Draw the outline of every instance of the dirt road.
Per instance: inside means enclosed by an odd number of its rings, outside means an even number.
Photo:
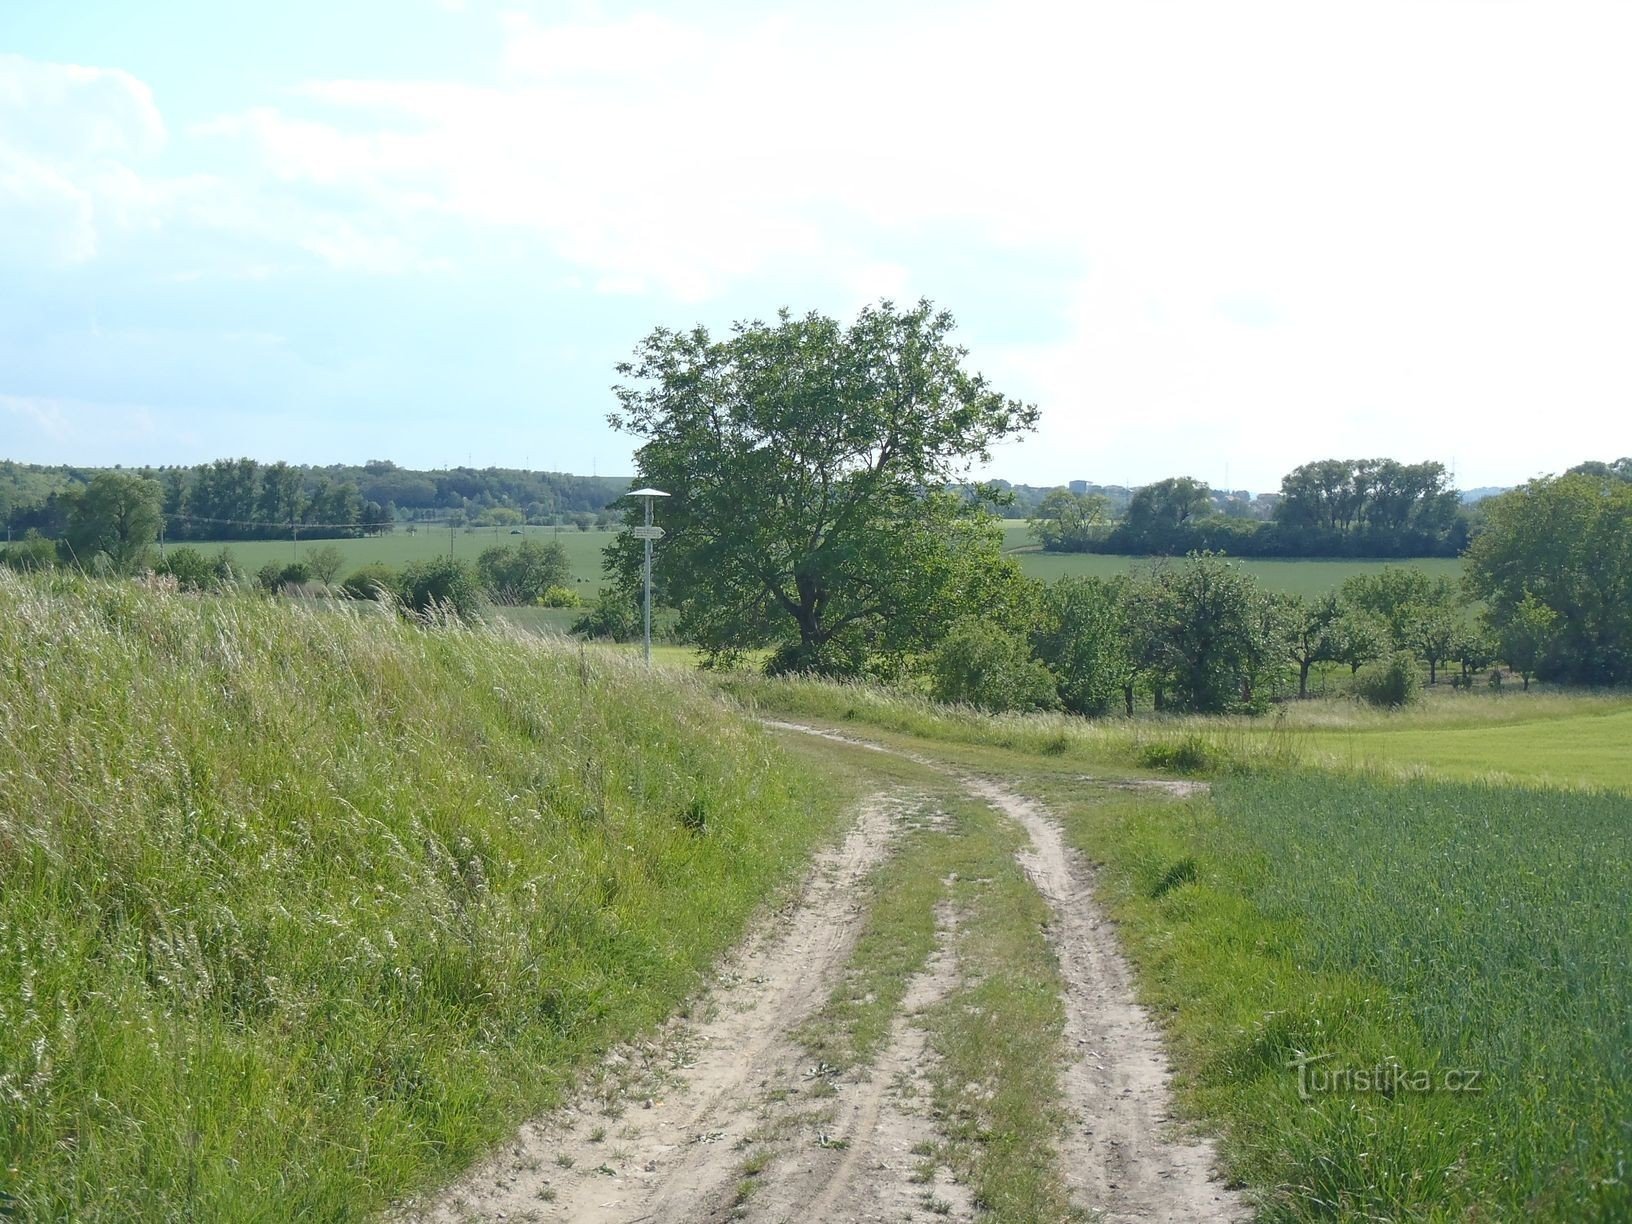
[[[882,793],[864,803],[842,844],[819,857],[798,896],[724,965],[711,992],[649,1045],[616,1054],[571,1108],[531,1124],[416,1218],[428,1220],[697,1221],[725,1220],[876,1221],[979,1218],[972,1196],[943,1169],[918,1159],[937,1139],[927,1105],[930,1053],[921,1015],[957,987],[956,914],[948,905],[937,911],[938,949],[910,984],[881,1055],[856,1074],[812,1064],[795,1037],[839,981],[862,924],[866,878],[893,850],[911,804]],[[1049,933],[1065,986],[1066,1017],[1062,1083],[1070,1123],[1057,1146],[1074,1207],[1107,1221],[1200,1221],[1245,1219],[1244,1204],[1212,1176],[1213,1154],[1205,1144],[1182,1140],[1168,1124],[1168,1076],[1157,1031],[1133,1000],[1127,966],[1091,898],[1091,879],[1046,811],[990,779],[959,777],[959,784],[1021,826],[1029,842],[1019,862],[1051,910]],[[847,738],[783,723],[783,729]]]

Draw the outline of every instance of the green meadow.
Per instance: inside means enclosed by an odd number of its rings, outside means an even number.
[[[365,564],[377,561],[398,568],[412,562],[451,554],[474,563],[480,552],[495,545],[512,544],[523,537],[512,535],[509,527],[450,530],[446,528],[420,527],[411,534],[403,527],[381,536],[356,539],[318,540],[193,541],[187,545],[212,555],[225,547],[231,554],[239,569],[252,573],[271,560],[283,564],[309,555],[312,550],[333,545],[344,559],[340,577]],[[520,529],[531,540],[560,542],[567,555],[578,590],[589,600],[600,592],[602,550],[618,534],[610,531],[591,531],[530,525]]]
[[[1250,558],[1239,561],[1240,567],[1258,580],[1267,590],[1317,597],[1331,591],[1354,574],[1371,573],[1393,564],[1423,569],[1432,578],[1446,578],[1457,583],[1463,572],[1460,558],[1358,559],[1276,559]],[[1004,522],[1004,545],[1028,576],[1047,582],[1070,576],[1108,578],[1151,566],[1155,559],[1104,554],[1047,553],[1037,549],[1024,522]]]
[[[269,561],[289,562],[321,546],[334,545],[346,560],[340,576],[368,562],[381,562],[395,567],[449,553],[473,561],[484,548],[519,540],[506,528],[449,531],[445,528],[421,528],[411,535],[401,528],[389,534],[365,539],[300,541],[279,540],[191,542],[191,546],[210,553],[228,548],[240,569],[253,572]],[[1429,558],[1392,561],[1324,559],[1300,560],[1248,559],[1240,564],[1269,589],[1317,596],[1326,593],[1354,574],[1374,572],[1386,565],[1408,565],[1424,569],[1433,577],[1461,578],[1461,563],[1459,559]],[[1004,522],[1005,545],[1027,575],[1045,581],[1076,575],[1110,577],[1152,564],[1152,559],[1098,554],[1050,554],[1035,550],[1024,522]],[[522,529],[530,539],[557,540],[567,552],[577,589],[589,600],[599,593],[602,577],[602,549],[617,536],[615,532],[529,526]],[[559,629],[571,620],[556,617],[547,625]]]

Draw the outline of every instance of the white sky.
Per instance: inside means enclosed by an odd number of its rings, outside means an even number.
[[[148,46],[132,11],[125,43],[1,20],[0,269],[17,286],[0,313],[0,455],[55,461],[195,461],[233,452],[320,462],[385,455],[416,466],[474,461],[622,472],[630,445],[604,428],[612,366],[649,327],[770,315],[779,304],[845,314],[877,296],[931,296],[959,316],[974,367],[1043,410],[1039,434],[999,454],[991,473],[1030,483],[1144,481],[1178,473],[1262,491],[1303,460],[1367,454],[1454,462],[1462,485],[1499,484],[1632,450],[1631,6],[1511,3],[814,5],[509,8],[424,2],[389,9],[413,70],[368,52],[256,59],[255,39],[219,37],[196,55],[243,58],[231,88]]]

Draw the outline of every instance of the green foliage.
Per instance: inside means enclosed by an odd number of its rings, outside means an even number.
[[[330,544],[307,550],[304,560],[312,576],[326,585],[332,584],[344,564],[344,556],[336,546]]]
[[[536,602],[540,606],[548,608],[577,608],[583,605],[583,600],[577,591],[572,587],[564,585],[551,585],[540,594]]]
[[[162,520],[163,488],[156,481],[115,472],[101,472],[71,499],[68,518],[68,540],[81,565],[89,568],[97,556],[105,557],[115,573],[132,573],[142,564],[157,540]]]
[[[1470,591],[1485,603],[1490,622],[1499,635],[1509,632],[1526,600],[1555,614],[1533,657],[1527,639],[1535,628],[1514,627],[1511,639],[1542,678],[1581,683],[1614,684],[1632,682],[1632,483],[1611,477],[1581,474],[1537,480],[1487,502],[1487,527],[1467,551],[1467,581]]]
[[[400,574],[390,566],[374,561],[355,570],[341,584],[342,591],[350,598],[374,600],[396,598],[401,582]]]
[[[1031,656],[1027,641],[988,620],[966,616],[956,621],[931,655],[926,666],[932,694],[939,701],[965,704],[990,711],[1051,709],[1059,705],[1054,678],[1046,666]]]
[[[1133,630],[1131,657],[1144,661],[1149,682],[1162,696],[1160,707],[1194,714],[1261,708],[1274,693],[1285,654],[1285,628],[1282,607],[1263,593],[1254,580],[1233,563],[1202,553],[1158,571],[1150,581],[1133,589],[1129,617]]]
[[[295,561],[283,563],[276,561],[269,561],[256,572],[255,583],[261,590],[274,593],[282,592],[292,587],[300,587],[312,580],[312,572],[306,561]]]
[[[772,889],[798,870],[835,813],[834,787],[805,782],[761,731],[733,714],[700,682],[631,667],[612,655],[454,626],[432,634],[394,618],[239,596],[177,599],[128,584],[0,575],[0,1180],[6,1208],[25,1220],[352,1220],[378,1218],[393,1199],[443,1181],[561,1096],[580,1070],[671,1012],[699,983]]]
[[[1159,740],[1144,745],[1137,754],[1138,763],[1145,768],[1185,774],[1211,773],[1219,771],[1229,762],[1229,758],[1214,743],[1199,735],[1191,733],[1174,740]]]
[[[399,590],[404,610],[422,618],[453,616],[465,621],[480,620],[482,604],[482,588],[475,569],[467,563],[458,559],[442,557],[408,564],[401,573]]]
[[[1064,578],[1045,589],[1033,639],[1034,652],[1054,676],[1059,702],[1069,712],[1086,715],[1101,715],[1109,713],[1120,697],[1128,672],[1126,621],[1128,584],[1120,579],[1110,581],[1088,578]]]
[[[1559,618],[1558,613],[1527,590],[1521,600],[1508,611],[1496,630],[1500,654],[1522,678],[1524,688],[1528,690],[1530,678],[1552,651]]]
[[[1350,689],[1356,697],[1370,705],[1383,708],[1401,708],[1422,698],[1422,691],[1416,658],[1409,651],[1397,651],[1388,658],[1365,666],[1355,673]]]
[[[1162,480],[1138,489],[1131,498],[1126,515],[1110,542],[1117,551],[1148,555],[1163,555],[1191,550],[1193,542],[1186,529],[1196,521],[1210,516],[1214,511],[1210,489],[1205,483],[1189,477],[1176,477]]]
[[[1417,624],[1432,611],[1452,609],[1458,603],[1455,588],[1444,578],[1434,579],[1422,568],[1390,565],[1376,572],[1355,575],[1345,580],[1339,590],[1340,597],[1346,605],[1373,618],[1385,627],[1392,650],[1414,649]]]
[[[218,563],[208,557],[199,549],[187,546],[171,547],[154,567],[156,573],[173,577],[180,588],[190,590],[207,590],[220,584],[223,580]]]
[[[477,564],[482,584],[493,602],[506,605],[537,604],[548,589],[565,586],[571,580],[571,568],[564,550],[559,543],[525,539],[511,545],[497,545],[481,551]]]
[[[38,571],[52,568],[57,563],[57,549],[52,541],[41,536],[38,531],[31,530],[19,540],[0,548],[0,562],[12,569],[20,571]]]
[[[643,635],[643,618],[639,604],[625,592],[609,588],[604,590],[589,610],[572,624],[570,632],[578,637],[619,643],[640,640]]]
[[[801,666],[852,668],[878,655],[900,657],[934,644],[955,614],[976,609],[952,604],[968,548],[984,549],[995,563],[1001,540],[996,531],[969,530],[980,507],[962,496],[932,492],[956,483],[993,443],[1034,426],[1036,409],[1005,398],[963,367],[965,352],[950,341],[954,320],[925,301],[904,312],[888,302],[864,309],[849,327],[815,313],[796,318],[784,309],[773,324],[739,322],[728,339],[716,340],[702,327],[683,333],[658,328],[623,365],[613,426],[641,438],[637,480],[672,494],[658,509],[668,534],[658,548],[660,601],[679,610],[679,632],[716,658],[763,646],[785,646]],[[641,563],[639,542],[628,536],[608,553],[609,567],[631,588]]]
[[[1045,551],[1076,552],[1087,551],[1091,545],[1103,536],[1109,525],[1109,502],[1103,495],[1072,492],[1064,488],[1051,491],[1041,502],[1029,521],[1031,532]]]

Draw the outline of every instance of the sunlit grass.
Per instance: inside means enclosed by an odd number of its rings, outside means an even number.
[[[796,870],[834,814],[836,796],[807,782],[762,732],[730,712],[701,678],[518,634],[406,623],[373,604],[326,610],[248,595],[200,598],[61,577],[27,581],[0,572],[0,1117],[0,1207],[27,1218],[352,1220],[458,1169],[527,1115],[557,1098],[587,1057],[669,1013],[773,886]]]
[[[742,701],[784,714],[838,722],[855,721],[929,739],[1060,756],[1121,770],[1159,763],[1164,747],[1199,744],[1208,759],[1207,773],[1306,765],[1402,778],[1429,776],[1586,789],[1632,790],[1632,695],[1551,691],[1432,693],[1427,701],[1399,711],[1380,711],[1345,698],[1284,703],[1265,716],[1153,716],[1089,719],[1057,714],[989,714],[972,708],[942,705],[918,694],[875,685],[733,674],[721,682]]]

